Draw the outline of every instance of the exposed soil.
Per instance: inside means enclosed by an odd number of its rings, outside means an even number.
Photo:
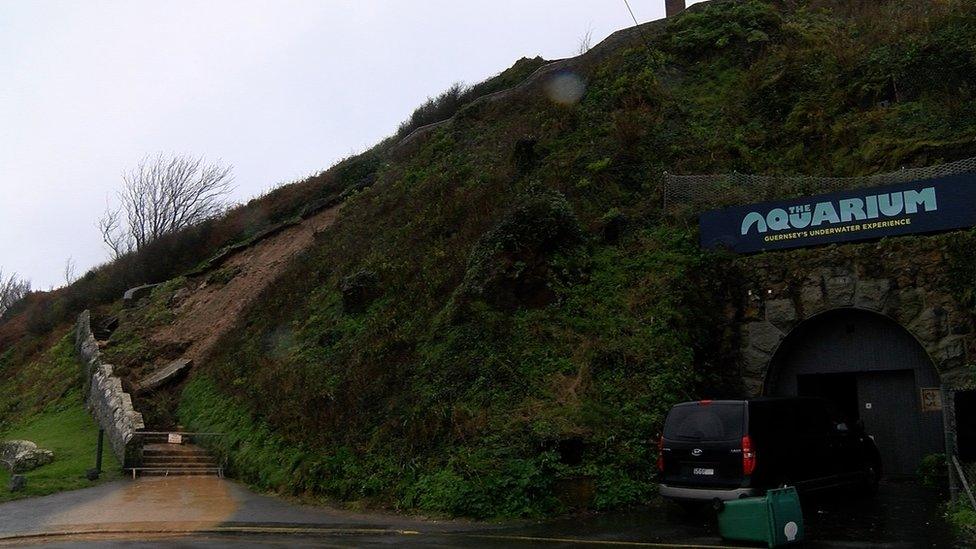
[[[244,312],[264,290],[280,276],[292,258],[312,245],[316,234],[334,224],[340,205],[322,211],[294,226],[283,230],[228,258],[216,271],[226,274],[230,279],[217,281],[213,272],[194,278],[188,285],[189,291],[180,296],[173,310],[175,317],[172,323],[160,327],[148,336],[155,348],[182,348],[182,355],[198,365],[208,357],[221,337],[233,330]]]

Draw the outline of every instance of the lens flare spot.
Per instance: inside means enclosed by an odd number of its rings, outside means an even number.
[[[558,73],[549,79],[545,87],[545,92],[552,101],[564,105],[574,105],[579,102],[585,91],[586,86],[584,80],[576,74],[568,71],[564,71]]]

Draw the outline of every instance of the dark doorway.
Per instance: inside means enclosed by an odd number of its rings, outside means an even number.
[[[857,383],[857,374],[806,374],[797,376],[797,396],[818,397],[827,400],[832,404],[835,411],[847,422],[854,423],[860,419]]]
[[[968,390],[964,391],[957,391],[954,396],[958,453],[960,460],[967,463],[976,462],[976,390]]]
[[[766,388],[766,394],[780,396],[815,396],[828,399],[843,418],[849,421],[863,420],[867,432],[873,436],[881,452],[885,473],[893,476],[914,475],[924,455],[944,452],[944,434],[938,376],[925,351],[909,332],[895,322],[879,314],[853,309],[842,309],[825,313],[800,324],[785,339],[771,361]]]

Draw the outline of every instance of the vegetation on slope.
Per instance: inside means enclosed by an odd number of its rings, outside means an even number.
[[[82,368],[75,355],[72,333],[65,334],[66,328],[57,335],[52,334],[44,341],[35,341],[30,345],[13,347],[0,355],[0,432],[40,413],[50,406],[75,400],[83,385]]]
[[[949,514],[950,520],[959,533],[962,538],[967,540],[971,543],[976,542],[976,512],[965,503],[960,503],[955,505],[950,509]]]
[[[0,501],[47,494],[91,486],[96,483],[85,478],[87,470],[95,467],[97,448],[98,427],[85,408],[78,393],[72,393],[70,397],[32,417],[26,421],[0,434],[1,440],[20,439],[32,440],[42,448],[52,450],[56,459],[51,463],[26,473],[27,487],[23,492],[0,491]],[[97,483],[121,478],[121,469],[106,440],[103,449],[103,473]],[[7,486],[11,474],[5,469],[0,468],[0,486]]]
[[[269,299],[270,305],[236,343],[242,347],[206,367],[207,377],[198,376],[183,395],[182,420],[193,428],[225,431],[231,470],[251,482],[272,489],[326,494],[345,499],[369,499],[432,512],[481,516],[539,515],[563,509],[552,489],[553,480],[587,478],[596,484],[598,509],[647,497],[654,458],[650,438],[673,401],[689,397],[700,374],[693,371],[696,337],[707,328],[688,324],[709,314],[694,282],[708,265],[685,235],[650,229],[625,247],[587,251],[585,279],[555,290],[559,302],[537,308],[500,311],[479,300],[456,296],[431,302],[427,293],[412,298],[401,288],[357,315],[344,315],[338,290],[332,285],[293,285]],[[314,271],[334,261],[325,252],[295,266],[295,273]],[[221,402],[218,386],[232,388],[241,403]],[[241,412],[241,405],[264,416],[257,429]],[[441,269],[433,268],[419,277],[432,280]],[[250,458],[260,448],[267,448],[263,459]],[[274,440],[253,441],[271,431]],[[307,291],[306,307],[294,308]],[[565,256],[553,276],[562,276]]]
[[[644,501],[652,489],[655,434],[670,403],[697,395],[736,391],[720,346],[730,344],[721,332],[722,258],[702,254],[684,220],[667,218],[659,211],[657,174],[663,171],[791,173],[855,175],[976,155],[976,114],[966,106],[975,80],[976,13],[969,4],[882,3],[858,13],[834,3],[797,7],[753,0],[705,5],[648,32],[648,45],[623,46],[594,62],[579,61],[576,71],[588,87],[579,105],[555,105],[538,90],[459,111],[452,126],[436,130],[412,155],[382,168],[375,185],[348,203],[337,226],[273,288],[216,360],[197,375],[182,397],[182,421],[197,428],[231,431],[225,447],[236,475],[270,488],[470,517],[533,516],[556,512],[573,503],[559,487],[592,490],[596,509]],[[361,272],[376,273],[380,294],[359,313],[343,308],[342,280]],[[269,459],[249,458],[260,446]]]
[[[482,97],[511,88],[519,84],[547,62],[540,57],[531,58],[523,58],[516,62],[513,66],[494,77],[469,87],[461,83],[455,84],[435,98],[430,98],[413,112],[410,117],[400,125],[396,136],[403,137],[423,126],[443,121],[452,117],[463,107]]]
[[[83,309],[103,307],[107,309],[130,287],[162,281],[205,266],[210,258],[228,249],[245,245],[282,224],[297,221],[310,210],[329,202],[338,200],[346,193],[370,184],[388,142],[383,142],[368,151],[339,162],[330,169],[293,184],[279,187],[260,197],[233,208],[221,216],[157,239],[139,249],[91,270],[70,285],[50,292],[37,292],[29,295],[0,316],[0,353],[21,343],[41,340],[61,325],[71,322]]]
[[[654,438],[669,405],[686,397],[736,394],[722,307],[731,294],[723,277],[724,258],[699,251],[692,221],[661,212],[659,174],[739,171],[770,174],[856,175],[976,156],[976,111],[970,108],[976,77],[976,8],[969,2],[746,1],[702,4],[611,49],[597,47],[566,69],[587,86],[580,102],[569,106],[550,100],[543,85],[527,86],[513,96],[454,109],[454,124],[436,129],[406,150],[386,142],[347,179],[329,171],[340,186],[366,179],[372,184],[347,200],[338,223],[271,288],[210,364],[199,365],[184,390],[177,413],[189,428],[228,433],[221,446],[235,475],[269,489],[439,513],[486,517],[536,516],[558,512],[587,499],[599,510],[645,501],[653,490]],[[273,193],[260,207],[288,213],[322,195],[318,186],[301,184]],[[352,281],[376,282],[352,307],[341,290]]]
[[[293,222],[325,203],[336,201],[371,184],[395,140],[391,138],[379,143],[371,149],[338,162],[330,168],[300,181],[276,187],[267,193],[206,222],[161,238],[142,249],[92,269],[67,287],[49,292],[34,292],[0,316],[0,353],[27,340],[34,342],[53,331],[61,324],[70,321],[84,309],[106,306],[116,300],[125,290],[138,285],[164,281],[192,270],[206,268],[208,259],[226,250],[247,245],[281,224]],[[449,107],[434,100],[419,108],[403,126],[426,124],[448,118],[459,109],[481,97],[514,86],[546,61],[538,58],[522,59],[500,74],[467,88],[458,87],[458,93]]]
[[[52,463],[26,473],[27,489],[21,492],[0,491],[0,501],[46,494],[93,485],[85,476],[86,471],[95,466],[98,428],[83,405],[81,393],[82,387],[82,366],[75,357],[72,333],[58,339],[56,344],[15,372],[14,353],[9,350],[0,361],[0,371],[4,374],[0,380],[0,440],[26,439],[54,452],[55,459]],[[106,442],[103,451],[103,481],[119,477],[120,469]],[[0,466],[0,486],[7,487],[10,473]]]

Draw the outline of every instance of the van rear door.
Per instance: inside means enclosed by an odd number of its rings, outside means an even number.
[[[745,401],[701,401],[681,404],[673,407],[666,420],[662,445],[663,465],[660,482],[668,485],[692,487],[733,488],[742,486],[743,476],[742,441],[747,421]]]

